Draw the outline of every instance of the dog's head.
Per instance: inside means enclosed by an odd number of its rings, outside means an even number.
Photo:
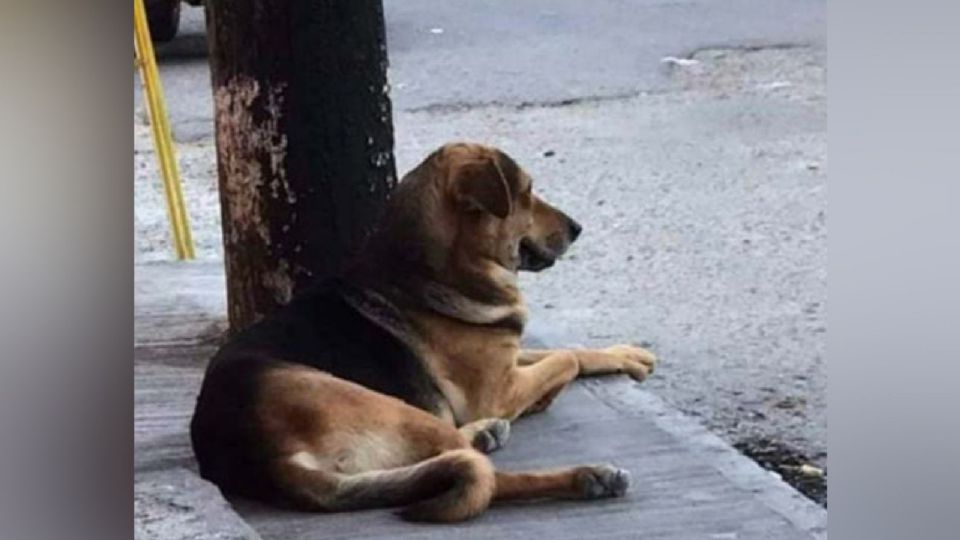
[[[456,143],[445,146],[430,156],[442,186],[442,202],[439,209],[445,222],[456,232],[453,248],[462,256],[473,260],[486,259],[512,271],[521,270],[538,271],[549,267],[564,253],[580,234],[581,225],[534,194],[532,178],[505,153],[497,149],[477,144]]]

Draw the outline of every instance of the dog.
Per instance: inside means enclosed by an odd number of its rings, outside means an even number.
[[[577,376],[624,373],[641,382],[653,371],[657,359],[650,351],[625,344],[598,350],[523,350],[520,345],[527,312],[517,283],[518,270],[539,271],[551,266],[578,237],[582,226],[532,193],[532,178],[505,152],[480,144],[453,143],[436,150],[403,178],[388,200],[379,223],[356,258],[338,277],[323,281],[295,296],[289,304],[228,339],[208,364],[189,431],[201,476],[230,493],[318,512],[401,506],[400,516],[414,521],[455,522],[475,517],[495,501],[553,498],[593,499],[624,495],[630,474],[610,465],[588,465],[552,470],[509,472],[496,470],[486,454],[501,447],[508,437],[510,422],[525,414],[544,410]]]

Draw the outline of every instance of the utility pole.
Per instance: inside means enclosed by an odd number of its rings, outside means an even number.
[[[230,327],[235,332],[276,309],[307,284],[336,273],[357,250],[397,181],[393,152],[392,112],[386,77],[387,57],[382,0],[205,0],[215,114],[217,154]]]

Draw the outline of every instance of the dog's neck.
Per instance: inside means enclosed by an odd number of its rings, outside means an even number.
[[[526,321],[527,312],[517,286],[516,275],[505,269],[500,272],[477,272],[463,273],[466,278],[453,282],[439,278],[427,266],[411,264],[411,261],[384,260],[378,257],[371,257],[361,266],[356,267],[345,278],[351,285],[370,291],[393,304],[402,311],[425,311],[467,324],[510,329],[521,334]]]
[[[518,285],[516,273],[489,262],[480,263],[447,261],[447,266],[439,268],[430,261],[417,257],[416,250],[399,250],[400,243],[385,243],[376,239],[368,245],[368,250],[343,278],[353,286],[371,291],[405,311],[426,311],[467,324],[507,328],[521,334],[527,318],[527,313]],[[385,250],[384,245],[394,246]]]
[[[437,281],[423,281],[393,288],[393,297],[400,298],[402,304],[424,308],[435,313],[467,324],[505,328],[521,333],[525,324],[527,315],[523,302],[517,295],[517,301],[493,303],[474,297],[462,290]]]

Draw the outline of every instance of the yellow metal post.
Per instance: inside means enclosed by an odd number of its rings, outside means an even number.
[[[177,259],[194,259],[194,248],[189,225],[189,221],[183,197],[175,155],[158,72],[146,17],[143,0],[134,0],[134,39],[136,63],[140,70],[147,104],[155,147],[162,176],[168,212],[171,223],[174,245]]]

